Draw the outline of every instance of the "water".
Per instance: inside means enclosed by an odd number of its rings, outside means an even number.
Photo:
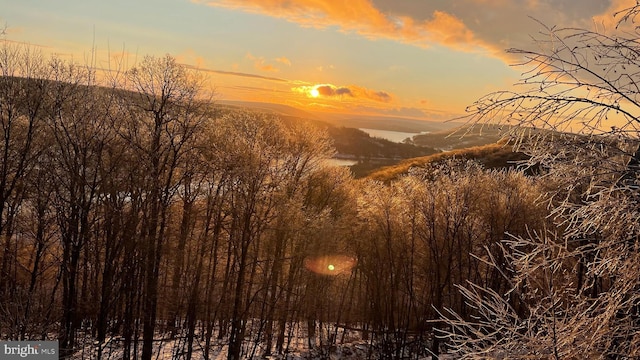
[[[396,143],[402,143],[406,138],[411,138],[415,135],[422,134],[415,132],[403,132],[383,130],[376,129],[360,128],[359,130],[363,131],[367,133],[372,137],[382,138]],[[332,158],[327,160],[331,165],[340,166],[351,166],[357,164],[358,162],[357,160]]]
[[[393,131],[374,129],[360,128],[359,130],[363,131],[367,133],[372,137],[382,138],[396,143],[402,143],[406,138],[411,138],[415,135],[421,134],[419,133],[414,133]]]
[[[345,159],[331,158],[332,159],[327,159],[327,161],[330,165],[339,166],[350,166],[354,165],[358,163],[358,161],[356,160]]]

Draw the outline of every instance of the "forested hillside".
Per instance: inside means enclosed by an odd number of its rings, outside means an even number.
[[[505,142],[416,158],[357,180],[347,168],[330,165],[329,159],[344,148],[365,158],[413,156],[414,152],[435,152],[430,148],[389,144],[356,131],[242,109],[217,106],[205,88],[202,74],[177,63],[173,57],[146,57],[135,67],[106,71],[40,55],[26,45],[4,42],[0,47],[0,340],[58,340],[63,359],[180,359],[311,358],[432,359],[444,353],[466,359],[505,358],[597,358],[626,359],[640,356],[640,229],[638,217],[640,153],[638,137],[638,40],[573,28],[547,28],[535,51],[510,50],[529,59],[518,91],[500,91],[486,95],[468,108],[468,125],[503,126]],[[623,13],[622,21],[635,19],[640,12],[637,4]],[[534,172],[511,166],[521,160]]]
[[[441,130],[413,136],[409,143],[419,146],[427,146],[442,150],[448,151],[486,145],[498,142],[512,129],[508,126],[504,126],[492,124],[484,124],[473,126],[469,125],[459,126],[452,129]]]
[[[433,154],[439,152],[432,147],[393,142],[385,139],[373,137],[367,133],[359,129],[341,126],[335,126],[323,120],[305,118],[282,115],[275,115],[282,121],[287,124],[305,123],[309,126],[316,127],[326,132],[327,135],[330,140],[335,151],[334,157],[341,159],[348,159],[364,163],[368,163],[372,167],[378,167],[384,164],[395,163],[403,159],[418,157]]]
[[[316,127],[326,132],[335,150],[333,157],[337,159],[353,161],[354,165],[349,166],[355,177],[363,177],[372,171],[384,166],[391,166],[402,160],[434,154],[440,152],[429,145],[419,145],[408,143],[397,143],[385,139],[373,137],[359,129],[337,125],[325,118],[320,119],[316,116],[284,106],[279,106],[256,103],[246,103],[252,111],[265,112],[279,118],[283,123],[288,124],[304,123],[308,126]],[[235,102],[226,101],[220,106],[216,106],[217,113],[222,114],[246,109],[236,105],[232,106]],[[243,101],[237,104],[245,104]]]
[[[515,169],[520,166],[522,171],[530,172],[528,166],[524,163],[529,157],[525,154],[516,150],[510,145],[504,142],[462,149],[446,152],[441,152],[433,155],[408,159],[401,161],[396,165],[386,166],[373,171],[367,175],[367,178],[387,183],[391,181],[397,180],[402,176],[407,175],[414,168],[418,168],[440,164],[455,160],[473,161],[488,169]]]
[[[340,344],[344,357],[357,346],[372,357],[426,356],[441,349],[432,329],[441,327],[438,313],[452,308],[466,318],[477,312],[465,304],[455,285],[470,280],[497,290],[508,288],[508,282],[483,261],[496,255],[505,230],[516,235],[543,227],[547,211],[535,202],[541,190],[535,181],[513,171],[486,170],[473,162],[449,161],[417,171],[388,186],[369,180],[355,181],[347,169],[326,164],[335,151],[327,131],[304,122],[283,121],[274,116],[247,111],[217,109],[200,86],[199,76],[178,65],[172,57],[145,58],[138,67],[123,71],[112,78],[98,79],[91,68],[31,56],[25,47],[6,44],[1,48],[0,107],[3,130],[0,176],[0,232],[2,239],[0,290],[0,334],[3,339],[58,339],[62,357],[153,359],[165,345],[180,358],[210,358],[224,353],[230,359],[291,353],[327,356]]]

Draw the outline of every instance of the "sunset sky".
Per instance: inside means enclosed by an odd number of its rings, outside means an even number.
[[[634,3],[633,0],[330,0],[34,0],[0,0],[0,20],[8,26],[5,40],[26,43],[80,62],[88,58],[95,43],[100,67],[107,67],[109,59],[125,56],[131,66],[144,55],[174,55],[179,62],[206,72],[219,99],[271,102],[294,106],[302,109],[348,113],[393,115],[432,120],[443,120],[461,114],[466,106],[487,92],[508,87],[515,82],[522,69],[509,67],[516,60],[506,56],[504,49],[512,47],[532,47],[529,35],[537,33],[542,27],[532,17],[545,24],[582,27],[611,26],[613,12]]]

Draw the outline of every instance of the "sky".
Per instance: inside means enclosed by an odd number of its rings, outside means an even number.
[[[98,66],[106,68],[120,61],[131,67],[145,55],[160,56],[171,54],[181,63],[205,74],[218,99],[278,103],[312,111],[370,115],[382,115],[441,121],[461,115],[466,107],[485,93],[511,87],[524,69],[511,66],[518,61],[504,52],[508,48],[533,48],[531,36],[539,33],[544,25],[588,28],[613,26],[613,12],[634,4],[634,0],[270,0],[0,0],[0,21],[6,25],[5,41],[24,43],[60,57],[86,63],[95,49]]]

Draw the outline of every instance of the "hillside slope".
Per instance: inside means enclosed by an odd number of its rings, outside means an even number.
[[[327,130],[330,137],[333,141],[339,158],[347,158],[365,162],[380,160],[398,160],[429,155],[437,153],[439,151],[429,147],[418,146],[411,144],[397,143],[384,139],[370,136],[369,134],[359,129],[343,127],[328,126]]]
[[[426,146],[446,151],[486,145],[498,142],[505,134],[506,127],[494,125],[471,126],[466,125],[465,126],[439,131],[416,135],[411,139],[410,143],[419,146]]]
[[[431,163],[446,161],[448,159],[464,159],[473,160],[478,162],[487,168],[511,168],[516,166],[517,162],[528,159],[526,155],[520,152],[514,152],[511,146],[501,143],[494,143],[487,145],[479,146],[447,152],[438,153],[433,155],[409,159],[400,162],[396,165],[384,167],[367,175],[367,178],[379,181],[388,182],[392,181],[408,173],[410,168],[415,167],[421,167]]]

